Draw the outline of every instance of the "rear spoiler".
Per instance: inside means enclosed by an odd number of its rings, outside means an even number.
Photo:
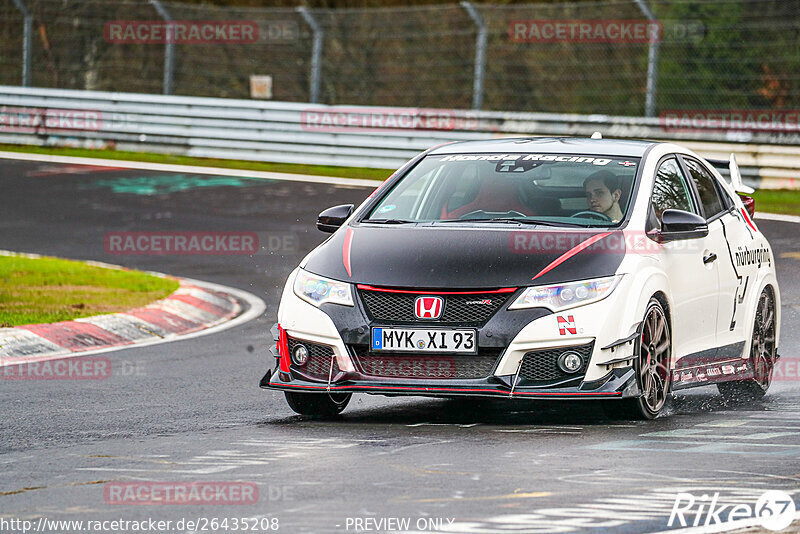
[[[730,153],[729,165],[731,185],[735,192],[749,195],[753,193],[754,189],[743,184],[741,174],[735,158],[735,153]]]

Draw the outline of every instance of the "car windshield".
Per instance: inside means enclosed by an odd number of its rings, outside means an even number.
[[[393,224],[414,223],[465,223],[481,221],[539,224],[553,226],[606,227],[618,225],[624,218],[629,207],[632,187],[639,162],[639,158],[577,154],[532,154],[456,154],[427,156],[388,192],[363,220],[370,222]]]

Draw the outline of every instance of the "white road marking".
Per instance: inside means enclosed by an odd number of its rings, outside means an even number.
[[[703,427],[719,427],[723,428],[744,426],[749,424],[749,421],[735,420],[723,420],[719,421],[714,421],[710,422],[700,423],[694,426]]]
[[[722,524],[705,526],[691,527],[680,529],[671,529],[649,533],[652,534],[713,534],[732,531],[755,526],[760,526],[762,518],[750,518],[727,522]],[[795,522],[800,520],[800,513],[795,514]]]
[[[191,470],[169,469],[153,469],[131,468],[118,468],[96,467],[90,467],[76,468],[76,470],[81,471],[117,472],[134,473],[163,473],[167,472],[171,474],[207,475],[234,470],[238,466],[221,466],[217,467],[200,468]]]
[[[755,217],[756,219],[767,220],[796,223],[800,223],[800,216],[791,215],[783,214],[765,213],[761,212],[756,212]]]
[[[411,427],[434,426],[452,426],[462,428],[470,428],[481,425],[481,423],[464,424],[450,423],[437,423],[421,422],[423,423],[408,424],[404,426]]]
[[[667,431],[659,431],[640,434],[641,437],[664,437],[693,438],[722,439],[764,440],[784,437],[789,436],[796,436],[797,432],[763,432],[741,433],[733,435],[715,434],[711,429],[700,429],[689,428],[685,429],[678,429]]]
[[[679,529],[667,529],[667,525],[677,494],[683,492],[696,495],[719,493],[718,505],[733,505],[745,503],[754,503],[764,488],[744,488],[737,486],[710,486],[706,482],[653,489],[644,494],[625,495],[614,498],[598,498],[588,503],[564,507],[537,508],[523,514],[504,514],[483,519],[457,521],[440,531],[479,534],[487,534],[500,531],[530,534],[569,533],[593,528],[614,531],[616,527],[642,521],[663,520],[665,530],[658,530],[654,532],[692,534],[712,532],[726,532],[740,529],[749,525],[739,521],[699,528]],[[790,494],[797,492],[788,490]]]

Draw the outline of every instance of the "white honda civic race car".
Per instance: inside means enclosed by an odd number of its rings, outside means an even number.
[[[752,219],[754,206],[732,157],[730,184],[704,159],[679,145],[622,140],[521,138],[447,144],[422,153],[398,170],[360,206],[336,206],[321,213],[316,226],[332,235],[309,254],[288,278],[278,312],[274,368],[263,377],[261,387],[283,390],[290,405],[297,413],[329,417],[342,411],[354,393],[404,395],[601,400],[612,412],[640,418],[656,418],[673,390],[715,384],[722,394],[758,399],[770,387],[780,333],[780,297],[771,247]]]

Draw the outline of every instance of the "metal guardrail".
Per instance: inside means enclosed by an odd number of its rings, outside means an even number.
[[[447,109],[351,107],[296,103],[67,90],[0,86],[0,143],[26,144],[43,146],[112,147],[119,150],[156,152],[201,157],[394,169],[422,150],[444,142],[524,135],[588,136],[599,130],[605,137],[676,140],[711,159],[726,159],[731,152],[736,153],[746,181],[755,188],[800,188],[800,137],[800,133],[730,132],[711,130],[677,130],[665,127],[662,119],[597,115],[572,115],[537,113],[489,112]]]

